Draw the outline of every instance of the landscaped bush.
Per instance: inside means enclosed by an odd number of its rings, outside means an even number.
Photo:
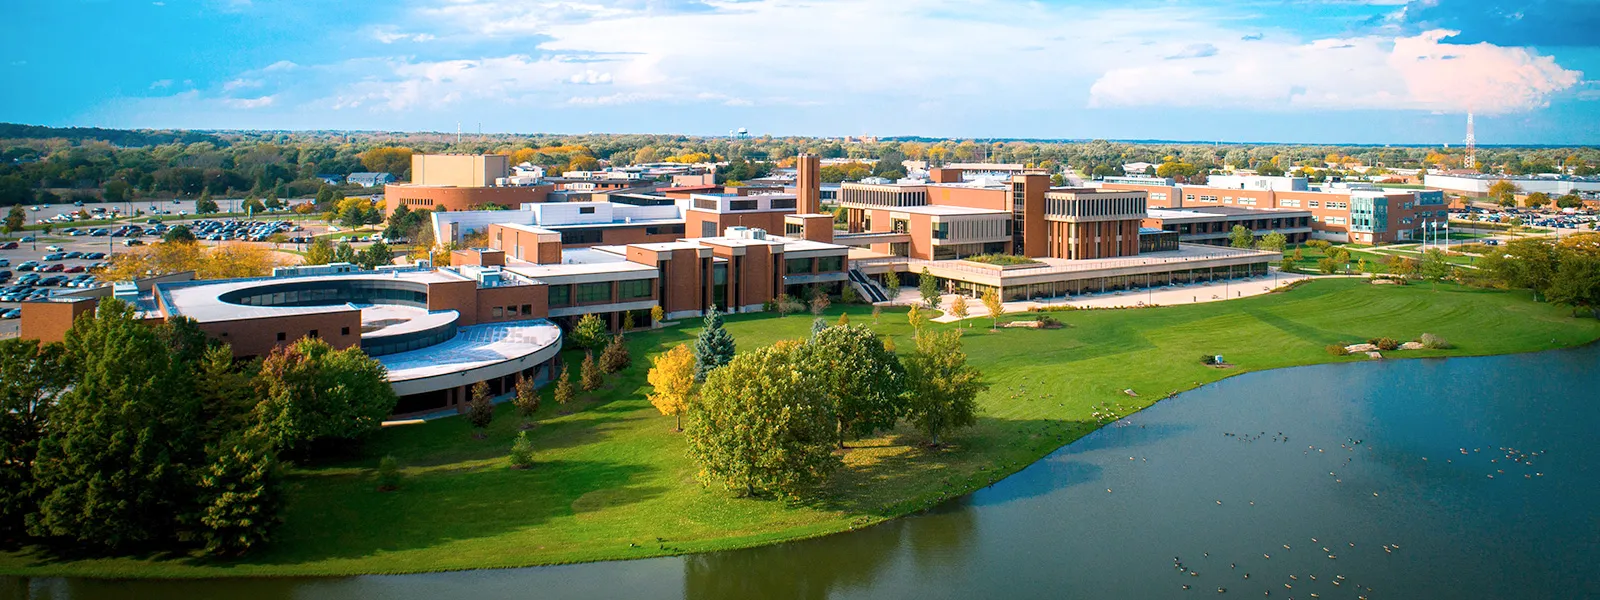
[[[1423,333],[1418,340],[1425,348],[1432,349],[1449,349],[1453,347],[1445,338],[1431,333]]]
[[[393,491],[399,488],[402,477],[399,467],[398,461],[391,455],[387,455],[380,460],[377,471],[379,491]]]
[[[1343,356],[1348,354],[1347,347],[1343,344],[1336,344],[1328,344],[1325,348],[1328,354],[1335,356]]]
[[[1071,305],[1037,305],[1029,310],[1036,313],[1063,312],[1082,310],[1082,308]]]
[[[1207,353],[1202,355],[1201,360],[1202,364],[1208,365],[1212,365],[1216,364],[1216,355]]]
[[[1062,322],[1046,314],[1047,315],[1040,315],[1036,320],[1041,328],[1050,329],[1056,329],[1064,326]]]
[[[1368,340],[1369,343],[1384,351],[1391,351],[1397,349],[1401,344],[1400,342],[1394,339],[1386,337],[1379,337]]]
[[[967,257],[962,260],[1002,266],[1034,264],[1039,261],[1024,256],[1005,254],[981,254]]]
[[[527,435],[527,431],[521,431],[515,439],[510,451],[509,457],[511,465],[513,469],[525,469],[533,465],[533,446]]]

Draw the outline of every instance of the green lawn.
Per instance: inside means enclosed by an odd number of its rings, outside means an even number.
[[[534,433],[538,465],[527,471],[510,471],[505,455],[517,428],[511,406],[501,406],[487,440],[473,440],[464,418],[382,430],[359,457],[296,468],[286,521],[270,548],[239,562],[136,558],[51,562],[32,554],[0,555],[0,573],[118,577],[190,577],[388,573],[528,565],[642,557],[740,547],[843,531],[912,512],[1000,479],[1101,425],[1097,411],[1127,415],[1165,396],[1239,373],[1314,363],[1368,359],[1328,355],[1324,346],[1382,336],[1410,340],[1428,331],[1455,343],[1456,350],[1395,353],[1395,357],[1458,356],[1530,351],[1583,344],[1600,338],[1600,321],[1571,318],[1567,309],[1531,301],[1527,293],[1482,290],[1450,285],[1375,286],[1354,278],[1312,281],[1288,292],[1211,304],[1126,310],[1073,311],[1053,315],[1070,326],[1059,330],[1008,329],[990,333],[986,319],[977,319],[965,335],[967,352],[993,385],[981,398],[981,423],[955,435],[945,450],[927,450],[919,433],[907,430],[855,443],[822,499],[802,505],[735,497],[697,484],[682,438],[643,398],[646,355],[693,338],[699,320],[629,337],[636,364],[599,396],[565,408],[545,405]],[[744,350],[806,334],[811,317],[759,315],[732,315],[727,326]],[[875,324],[868,308],[849,307],[852,323],[871,324],[903,350],[913,347],[903,311],[886,311]],[[376,492],[371,469],[384,454],[394,454],[406,467],[407,479],[397,493]],[[1199,363],[1200,354],[1222,354],[1237,368],[1217,370]]]

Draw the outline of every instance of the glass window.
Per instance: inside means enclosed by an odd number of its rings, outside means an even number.
[[[817,272],[834,272],[843,270],[843,257],[837,256],[825,256],[817,258]]]
[[[734,200],[729,202],[729,209],[732,211],[736,211],[757,210],[757,201],[753,200]]]
[[[555,285],[549,286],[548,298],[550,306],[554,307],[567,306],[571,304],[571,292],[570,285]]]
[[[497,318],[503,317],[503,308],[497,306],[492,308],[492,317]]]
[[[800,259],[787,259],[785,262],[785,272],[789,274],[804,274],[812,272],[812,262],[810,258],[802,258]]]
[[[611,282],[598,282],[594,283],[577,284],[575,294],[575,302],[578,304],[585,304],[611,301]]]
[[[651,297],[651,281],[646,279],[623,281],[619,283],[619,290],[620,300],[632,300]]]

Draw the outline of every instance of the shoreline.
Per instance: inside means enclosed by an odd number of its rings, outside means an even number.
[[[145,563],[143,569],[134,564],[104,565],[95,560],[25,565],[19,570],[7,562],[31,562],[29,555],[0,554],[0,575],[21,578],[62,578],[104,581],[125,580],[172,581],[329,579],[360,576],[405,575],[546,567],[588,563],[633,560],[737,550],[812,539],[853,531],[929,511],[988,487],[1098,430],[1165,400],[1230,378],[1246,374],[1329,364],[1364,363],[1375,359],[1315,354],[1308,361],[1286,356],[1283,363],[1263,366],[1248,364],[1225,370],[1210,370],[1214,375],[1168,393],[1155,389],[1144,393],[1115,418],[1084,426],[1061,420],[1072,427],[1056,436],[1031,435],[998,439],[1001,449],[992,451],[962,449],[966,458],[982,458],[976,470],[948,483],[946,489],[934,489],[931,484],[915,487],[929,491],[896,499],[878,507],[880,514],[870,515],[843,513],[814,524],[746,535],[676,542],[672,551],[639,548],[610,550],[598,546],[568,553],[572,560],[490,561],[494,564],[387,570],[360,569],[301,572],[273,572],[226,573],[242,566],[234,564],[211,564],[193,559]],[[1578,342],[1551,346],[1538,342],[1505,351],[1422,350],[1386,355],[1383,360],[1483,357],[1570,350],[1600,342],[1600,333],[1590,326]],[[1131,311],[1094,311],[1121,315],[1124,319],[1147,312],[1192,310],[1180,305]],[[191,572],[150,576],[128,575],[129,571],[168,571],[175,565]],[[1293,289],[1255,297],[1256,302],[1292,297]],[[311,564],[323,561],[294,563],[269,563],[265,570]],[[995,394],[1013,381],[991,376]],[[250,572],[262,567],[262,563],[241,565]],[[1099,381],[1100,385],[1113,386],[1111,381]],[[121,568],[96,569],[92,565]]]

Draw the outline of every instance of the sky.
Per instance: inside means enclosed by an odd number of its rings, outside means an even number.
[[[218,129],[441,131],[721,134],[743,127],[753,134],[828,136],[846,135],[1061,139],[1150,139],[1233,142],[1461,144],[1467,112],[1475,113],[1480,144],[1600,144],[1600,0],[782,0],[12,0],[0,25],[0,121],[59,126]]]

